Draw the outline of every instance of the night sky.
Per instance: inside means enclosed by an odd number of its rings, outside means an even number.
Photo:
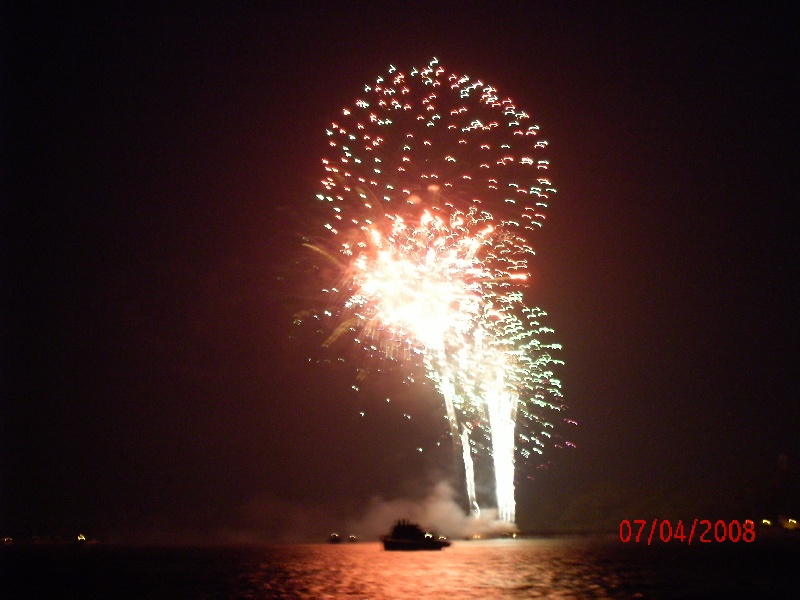
[[[37,11],[19,2],[2,10],[2,143],[2,370],[0,382],[0,535],[70,535],[78,530],[109,539],[261,539],[323,536],[342,523],[356,522],[382,502],[421,499],[453,470],[452,451],[441,445],[444,408],[432,387],[400,385],[398,375],[375,376],[354,393],[354,376],[293,326],[293,314],[311,307],[310,282],[296,275],[321,177],[326,125],[391,63],[407,68],[437,57],[449,68],[483,78],[531,114],[549,143],[550,175],[558,190],[534,247],[531,293],[564,347],[561,377],[576,448],[548,452],[549,469],[517,469],[518,524],[525,530],[612,528],[623,518],[753,516],[783,454],[795,473],[800,465],[798,386],[798,87],[796,19],[778,4],[738,9],[726,3],[693,7],[645,3],[490,3],[468,10],[389,2],[376,6],[277,2],[258,7],[148,8],[135,3]]]

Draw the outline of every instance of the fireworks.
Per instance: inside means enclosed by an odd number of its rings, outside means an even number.
[[[543,341],[551,331],[539,323],[545,312],[525,306],[522,290],[533,250],[527,238],[543,224],[548,199],[555,191],[547,176],[546,146],[530,117],[485,82],[448,72],[435,59],[424,68],[402,72],[394,67],[364,90],[327,130],[330,146],[319,200],[329,207],[326,227],[331,236],[308,246],[336,266],[338,281],[328,283],[339,324],[326,343],[331,345],[346,332],[355,331],[357,341],[390,358],[420,361],[443,398],[452,438],[464,461],[466,491],[473,511],[478,512],[473,455],[491,455],[498,517],[511,523],[515,520],[514,459],[540,454],[553,434],[551,418],[561,410],[559,383],[550,369],[559,362],[550,354],[560,346]]]

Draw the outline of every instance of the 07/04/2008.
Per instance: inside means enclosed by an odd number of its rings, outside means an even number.
[[[718,520],[714,522],[695,518],[689,528],[689,522],[685,527],[683,521],[679,520],[675,526],[667,519],[662,520],[653,519],[648,529],[648,520],[638,519],[631,521],[626,519],[621,521],[619,528],[620,541],[624,543],[631,542],[652,544],[653,540],[667,543],[673,540],[691,545],[694,540],[704,543],[719,542],[741,542],[750,543],[756,540],[755,523],[751,520],[747,520],[741,523],[737,520],[728,521]]]

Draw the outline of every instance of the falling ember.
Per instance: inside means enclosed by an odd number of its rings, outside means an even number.
[[[514,474],[516,455],[528,460],[549,444],[553,418],[562,410],[560,384],[551,369],[560,362],[551,355],[561,346],[544,340],[552,331],[539,323],[545,312],[525,305],[522,291],[533,250],[527,239],[544,222],[548,199],[556,191],[546,176],[549,163],[542,155],[547,146],[529,116],[484,82],[448,72],[434,59],[425,67],[404,73],[392,66],[327,128],[331,155],[323,161],[326,172],[318,199],[329,207],[326,238],[306,245],[336,267],[338,280],[323,282],[335,298],[336,327],[325,344],[334,344],[346,331],[357,330],[359,340],[388,357],[420,361],[444,400],[452,440],[464,462],[465,488],[472,512],[479,512],[473,457],[490,456],[499,518],[512,524],[515,519]]]

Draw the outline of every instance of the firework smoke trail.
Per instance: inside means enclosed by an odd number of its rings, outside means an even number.
[[[544,312],[526,307],[520,289],[527,277],[528,257],[534,253],[526,237],[542,225],[547,199],[555,190],[545,175],[549,163],[539,154],[547,148],[528,115],[484,82],[448,72],[435,59],[424,68],[403,73],[392,67],[372,85],[327,129],[332,156],[325,160],[324,192],[317,197],[331,208],[325,227],[334,237],[307,244],[340,270],[340,280],[326,290],[335,298],[329,315],[340,323],[327,342],[332,343],[347,331],[356,331],[356,341],[392,359],[421,361],[444,400],[453,443],[461,447],[470,509],[479,512],[472,455],[491,455],[499,517],[509,523],[515,520],[514,461],[516,451],[524,460],[542,451],[552,434],[548,414],[561,410],[559,385],[550,368],[557,345],[540,341],[551,331],[538,323]]]

